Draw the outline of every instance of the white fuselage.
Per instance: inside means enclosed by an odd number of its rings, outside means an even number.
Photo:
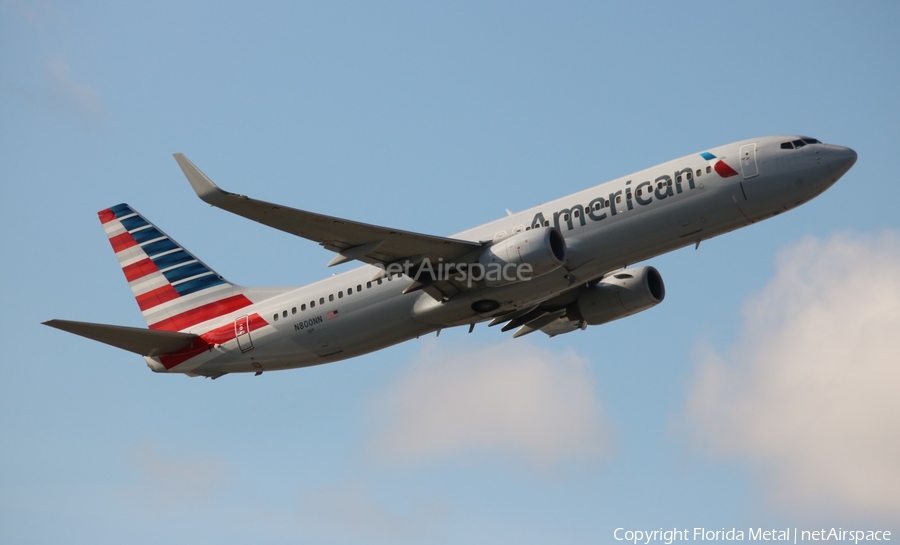
[[[818,195],[844,174],[855,162],[856,154],[847,148],[824,144],[808,145],[798,149],[781,149],[780,144],[800,138],[789,136],[746,140],[682,157],[459,233],[452,238],[481,242],[495,241],[538,225],[556,226],[565,238],[568,254],[565,267],[533,279],[497,287],[476,287],[442,303],[422,291],[402,293],[413,281],[404,275],[372,281],[379,269],[368,265],[269,297],[240,312],[241,316],[257,312],[269,325],[251,332],[252,349],[241,349],[236,340],[227,341],[168,370],[174,372],[213,375],[295,368],[332,362],[368,353],[447,327],[482,322],[497,314],[546,301],[618,269],[782,213]],[[192,332],[201,333],[234,321],[238,316],[228,316],[197,325]],[[497,301],[500,306],[487,314],[477,314],[470,306],[478,300]],[[165,371],[155,358],[146,358],[152,370]],[[722,160],[732,170],[724,176],[715,167]]]

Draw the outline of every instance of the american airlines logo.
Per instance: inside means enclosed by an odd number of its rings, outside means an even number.
[[[626,211],[632,210],[637,206],[648,206],[655,200],[659,201],[696,188],[694,171],[690,168],[682,168],[671,175],[664,174],[651,181],[644,181],[632,187],[632,180],[626,181],[624,190],[617,190],[605,196],[596,197],[586,205],[576,204],[553,213],[553,226],[561,230],[564,224],[568,230],[573,230],[577,221],[584,227],[589,219],[593,221],[600,221]],[[739,174],[722,160],[718,160],[712,168],[723,178]],[[532,228],[551,225],[542,212],[537,212],[531,223]],[[705,152],[700,155],[708,161],[716,158],[712,153]],[[697,169],[697,176],[701,175],[701,171]]]

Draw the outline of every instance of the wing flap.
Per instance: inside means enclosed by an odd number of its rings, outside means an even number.
[[[285,232],[317,242],[327,249],[340,254],[331,263],[336,264],[355,259],[372,264],[386,265],[416,256],[436,261],[440,258],[447,262],[459,259],[483,247],[480,243],[456,239],[434,236],[377,226],[292,208],[247,197],[222,190],[217,186],[182,154],[177,153],[173,155],[199,198],[211,205]]]
[[[176,351],[187,346],[200,337],[194,334],[111,325],[53,319],[42,324],[141,355],[154,357]]]

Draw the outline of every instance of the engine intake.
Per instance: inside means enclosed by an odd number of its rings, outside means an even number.
[[[570,308],[569,319],[581,319],[589,325],[598,325],[635,314],[659,304],[665,298],[665,287],[661,276],[655,268],[647,266],[633,268],[617,271],[605,277],[597,284],[586,289],[579,294],[577,300]]]
[[[544,275],[563,266],[568,256],[564,237],[555,227],[542,227],[522,232],[495,243],[484,250],[479,258],[479,263],[484,269],[484,279],[487,286],[496,287]]]

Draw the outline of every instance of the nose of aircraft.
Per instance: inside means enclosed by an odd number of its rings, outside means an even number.
[[[854,165],[857,160],[858,156],[854,150],[847,147],[839,146],[830,146],[831,148],[827,154],[827,162],[836,179],[842,176]]]

